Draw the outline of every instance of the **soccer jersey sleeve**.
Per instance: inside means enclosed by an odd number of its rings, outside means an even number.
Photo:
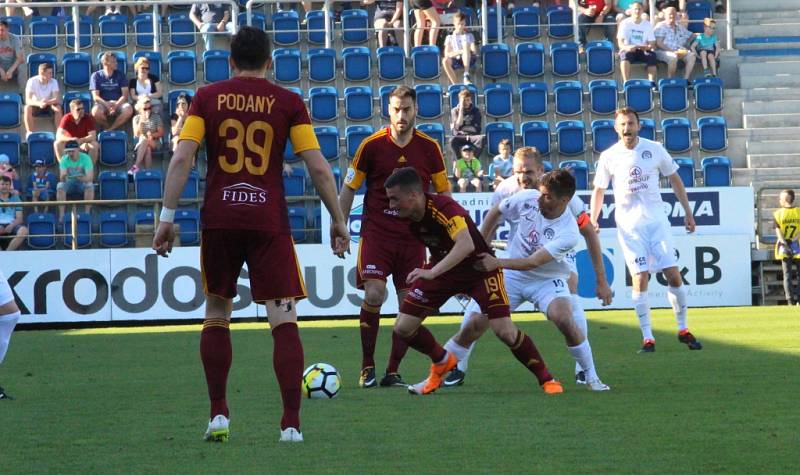
[[[431,179],[434,189],[437,193],[441,193],[450,191],[450,183],[447,175],[444,157],[438,143],[434,143],[432,155],[432,159],[435,163],[431,175]]]
[[[581,229],[588,225],[590,221],[589,217],[587,213],[587,207],[581,198],[576,195],[569,201],[568,208],[570,213],[576,220],[577,226]]]
[[[500,201],[499,208],[503,218],[513,222],[519,220],[520,214],[520,208],[525,196],[529,196],[529,194],[525,192],[519,192]]]
[[[543,247],[553,258],[556,262],[562,262],[566,256],[578,243],[578,235],[573,231],[564,232],[562,227],[562,229],[556,232],[560,233],[555,239],[544,244]]]
[[[610,171],[608,167],[608,161],[601,154],[596,170],[595,176],[593,182],[594,187],[597,188],[608,189],[611,179],[611,175]]]
[[[344,180],[344,184],[354,190],[358,190],[362,185],[366,177],[368,164],[367,164],[369,153],[369,145],[372,141],[372,137],[368,137],[360,144],[348,169]]]
[[[671,175],[675,173],[679,168],[667,151],[663,147],[659,145],[657,148],[657,152],[659,159],[658,167],[661,174],[666,177]]]
[[[455,242],[456,235],[463,230],[469,229],[465,218],[459,214],[455,206],[445,206],[441,208],[431,207],[432,217],[445,228],[450,238]]]
[[[179,137],[179,140],[190,140],[200,144],[205,136],[205,122],[203,117],[205,117],[204,96],[202,89],[198,91],[193,99],[188,112],[188,116]]]
[[[290,129],[290,137],[293,149],[295,154],[309,150],[319,150],[320,146],[314,131],[305,105],[300,97],[296,94],[292,94],[295,99],[295,103],[294,108],[295,112]]]

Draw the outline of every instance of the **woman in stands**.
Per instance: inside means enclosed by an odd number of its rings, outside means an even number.
[[[141,57],[134,63],[135,77],[130,80],[128,86],[131,99],[134,104],[139,102],[140,96],[149,97],[153,108],[154,114],[160,114],[161,108],[161,99],[163,96],[162,86],[157,76],[150,73],[150,63],[147,58]]]
[[[133,129],[136,140],[136,144],[134,149],[135,155],[135,162],[128,173],[134,174],[141,169],[146,169],[151,168],[152,162],[152,153],[160,147],[163,134],[163,124],[160,115],[153,113],[152,99],[145,95],[141,95],[136,105],[136,115],[133,120]]]

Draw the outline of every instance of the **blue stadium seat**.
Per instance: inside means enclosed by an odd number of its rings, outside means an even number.
[[[704,182],[705,186],[731,186],[731,162],[727,157],[723,156],[705,157],[701,162],[701,167],[703,172]]]
[[[723,108],[723,84],[721,78],[698,78],[693,81],[693,85],[695,98],[695,108],[701,112],[716,112]]]
[[[512,107],[513,103],[513,86],[508,83],[495,83],[486,85],[484,89],[485,111],[488,117],[499,118],[511,115],[513,111]]]
[[[128,218],[126,212],[119,212],[114,211],[110,212],[101,212],[98,218],[98,224],[100,236],[99,244],[103,247],[113,248],[126,246],[128,243],[127,226]]]
[[[293,48],[279,48],[272,51],[272,55],[273,63],[274,77],[277,82],[288,83],[300,81],[301,75],[301,54],[299,49]]]
[[[99,20],[98,25],[100,37],[100,44],[103,49],[111,49],[124,48],[127,44],[127,37],[129,18],[124,15],[102,15]]]
[[[29,164],[32,166],[35,160],[43,160],[47,166],[53,165],[55,162],[55,153],[53,147],[53,145],[55,138],[54,134],[50,132],[34,132],[29,134],[27,138],[28,144],[28,152]]]
[[[133,25],[135,37],[135,43],[136,47],[151,48],[153,47],[154,36],[153,25],[153,17],[152,13],[141,13],[134,16]],[[160,19],[158,19],[156,24],[160,25]]]
[[[83,248],[91,246],[92,236],[92,221],[91,214],[87,213],[78,213],[76,217],[77,225],[76,233],[77,243],[77,248]],[[68,248],[72,247],[72,243],[71,212],[68,212],[64,215],[62,223],[64,231],[64,246]]]
[[[718,152],[727,148],[727,124],[725,118],[721,116],[717,117],[708,116],[697,119],[697,125],[699,141],[699,146],[702,151],[709,152]]]
[[[343,11],[340,16],[342,32],[342,41],[347,44],[358,44],[365,43],[368,39],[368,33],[370,26],[369,13],[363,9],[348,9]]]
[[[292,205],[288,207],[288,211],[289,221],[292,232],[292,237],[295,243],[301,243],[305,241],[307,237],[306,227],[306,213],[305,206],[301,205]]]
[[[90,77],[92,73],[92,61],[89,53],[80,52],[76,53],[72,52],[70,53],[65,53],[62,58],[62,68],[64,76],[64,85],[68,87],[83,88],[88,87]]]
[[[20,36],[24,34],[25,28],[25,20],[20,16],[2,16],[0,19],[4,20],[8,25],[9,32],[15,35]]]
[[[266,30],[266,18],[264,14],[259,12],[251,12],[251,17],[249,23],[249,25],[262,30]],[[239,25],[248,25],[247,15],[247,11],[241,11],[238,17]]]
[[[29,29],[31,36],[31,48],[39,50],[48,50],[56,48],[60,22],[57,16],[40,16],[31,18],[29,25]]]
[[[142,210],[144,211],[139,211],[134,214],[134,226],[139,225],[155,225],[155,216],[152,210]]]
[[[593,114],[606,115],[614,113],[618,107],[618,98],[617,83],[613,80],[594,80],[589,83],[590,109]]]
[[[522,77],[531,78],[535,78],[544,74],[544,66],[545,62],[544,55],[544,46],[540,43],[534,43],[518,43],[515,48],[516,54],[517,74]]]
[[[513,124],[510,122],[501,122],[489,122],[485,128],[487,153],[491,156],[498,154],[498,143],[504,139],[508,139],[510,141],[512,150],[514,149],[514,143],[515,141]]]
[[[275,32],[273,37],[273,41],[276,45],[280,45],[284,46],[297,44],[300,40],[299,35],[300,21],[298,12],[293,10],[285,10],[274,13],[272,17],[272,27]]]
[[[309,80],[316,82],[328,82],[335,79],[336,67],[336,51],[331,48],[310,48],[307,54]]]
[[[535,147],[541,155],[545,156],[550,153],[550,131],[548,121],[528,121],[522,123],[520,127],[521,137],[522,135],[523,146],[530,147]]]
[[[687,118],[671,118],[662,120],[661,125],[662,130],[664,147],[671,153],[682,153],[688,151],[691,147],[691,126]]]
[[[283,174],[283,183],[285,196],[305,196],[306,174],[304,167],[293,167],[290,175]]]
[[[514,28],[514,37],[522,41],[534,39],[540,37],[540,8],[532,6],[526,6],[524,7],[515,7],[512,11],[512,20]]]
[[[179,198],[182,199],[195,199],[200,196],[199,191],[199,185],[200,177],[198,171],[195,169],[191,169],[189,173],[186,183],[183,189]],[[188,205],[193,207],[196,205]]]
[[[57,71],[56,56],[50,53],[32,53],[27,56],[28,78],[38,75],[38,66],[43,63],[48,63],[52,65],[54,72],[54,76]]]
[[[82,49],[91,47],[93,42],[92,38],[94,22],[92,17],[85,15],[80,15],[78,22],[78,32],[79,48]],[[70,16],[65,18],[64,22],[66,41],[66,45],[68,49],[74,49],[74,23],[72,17]]]
[[[200,244],[200,215],[199,211],[192,209],[180,209],[175,212],[174,223],[179,225],[179,234],[181,246],[185,246],[190,245],[192,246]]]
[[[33,249],[49,249],[55,246],[56,218],[52,213],[34,213],[27,216],[27,225],[29,234],[28,239],[28,246]]]
[[[538,116],[545,115],[548,110],[548,88],[546,83],[542,82],[525,82],[519,84],[520,106],[520,111],[522,115],[529,116]]]
[[[370,125],[348,125],[345,130],[345,138],[347,154],[347,158],[350,159],[354,158],[358,148],[363,140],[374,133],[374,128]]]
[[[489,6],[487,10],[487,23],[486,27],[488,39],[490,42],[494,42],[498,39],[497,24],[498,20],[497,15],[497,10],[496,6]],[[505,19],[507,16],[507,12],[505,8],[501,8],[500,14],[503,28],[505,24]],[[477,11],[478,18],[482,18],[482,13],[480,9]],[[505,30],[501,33],[505,36]]]
[[[596,120],[592,121],[591,126],[593,142],[593,151],[596,153],[601,153],[618,141],[618,135],[614,128],[614,120],[606,119],[602,120]]]
[[[127,160],[127,132],[119,130],[106,130],[98,134],[98,141],[100,145],[100,155],[99,160],[101,164],[109,166],[120,166],[125,164]]]
[[[449,100],[449,106],[451,110],[457,106],[459,99],[458,95],[462,89],[467,88],[473,95],[473,101],[475,101],[478,96],[478,91],[476,86],[472,84],[467,85],[461,84],[453,84],[448,87],[447,92]]]
[[[366,81],[370,79],[371,75],[371,53],[368,47],[347,47],[342,52],[343,72],[346,81]]]
[[[633,109],[640,114],[651,111],[653,107],[652,84],[649,80],[632,79],[625,82],[623,86],[623,90],[627,106]]]
[[[576,182],[576,189],[581,190],[585,190],[589,189],[588,168],[587,162],[583,160],[567,160],[559,163],[559,168],[568,170],[574,177]]]
[[[405,75],[405,56],[404,51],[401,47],[391,46],[386,46],[377,49],[378,72],[379,78],[385,81],[396,81],[402,79]]]
[[[128,63],[126,54],[122,51],[110,51],[114,56],[117,60],[117,69],[127,75],[127,69]],[[158,71],[154,71],[154,65],[151,61],[151,73],[160,78],[160,53],[156,53],[159,54]],[[102,57],[105,51],[100,51],[96,57],[96,64],[99,65],[101,64]],[[138,57],[139,56],[134,56],[134,62]]]
[[[319,126],[314,128],[314,132],[318,140],[322,154],[329,161],[334,161],[338,159],[339,155],[339,129],[333,126]]]
[[[695,187],[695,180],[694,163],[692,159],[688,157],[675,157],[674,161],[678,167],[677,172],[683,183],[685,187]]]
[[[176,85],[187,85],[196,83],[196,56],[194,51],[184,50],[173,50],[168,53],[167,58],[169,78],[170,83]]]
[[[655,141],[656,135],[656,127],[654,119],[644,118],[640,118],[640,129],[638,135],[640,137]]]
[[[552,43],[550,47],[551,60],[552,64],[552,73],[556,76],[575,76],[580,70],[578,54],[578,44],[571,42],[559,42],[557,43]]]
[[[549,160],[543,160],[542,162],[545,173],[552,171],[553,171],[554,168],[552,164]]]
[[[411,57],[414,77],[418,79],[425,80],[437,79],[440,74],[440,65],[441,57],[439,48],[436,46],[425,45],[412,48]]]
[[[203,52],[203,67],[204,81],[207,83],[211,83],[225,80],[230,78],[230,69],[228,59],[230,55],[229,51],[225,50],[212,50]]]
[[[21,150],[20,151],[21,143],[20,135],[18,133],[8,132],[0,133],[0,154],[4,154],[9,157],[9,162],[13,167],[17,167],[20,164]]]
[[[69,104],[73,98],[77,98],[81,99],[85,111],[91,111],[92,106],[93,102],[91,95],[88,91],[71,91],[65,93],[63,98],[62,105],[65,114],[70,112]]]
[[[690,1],[686,2],[686,12],[690,22],[688,26],[689,31],[696,33],[703,33],[703,19],[709,17],[713,17],[713,13],[711,3],[705,0],[698,0],[696,1]]]
[[[293,86],[287,86],[286,89],[296,94],[302,98],[304,98],[304,96],[303,92],[300,88]]]
[[[178,98],[181,94],[185,94],[193,99],[194,95],[194,90],[190,89],[171,89],[167,96],[168,100],[168,109],[169,116],[175,113],[176,103]]]
[[[585,153],[585,128],[582,121],[574,120],[559,121],[556,125],[556,135],[558,146],[558,153],[562,155],[579,155]]]
[[[443,93],[441,87],[437,84],[422,84],[414,86],[417,96],[417,105],[418,109],[417,114],[420,119],[434,119],[439,117],[443,114],[442,103]]]
[[[192,22],[188,14],[184,13],[177,13],[168,16],[168,24],[170,32],[169,41],[170,45],[179,48],[185,48],[194,45],[196,41],[196,27]]]
[[[510,73],[510,51],[508,45],[501,43],[494,43],[481,46],[481,59],[483,67],[483,75],[488,78],[495,79],[499,79],[508,77]]]
[[[127,173],[119,171],[113,171],[105,170],[100,172],[98,176],[99,190],[99,199],[104,200],[122,200],[128,198],[128,178]]]
[[[18,127],[21,122],[21,115],[22,99],[20,94],[12,93],[2,93],[0,96],[0,128],[9,128]]]
[[[154,169],[148,169],[136,172],[134,176],[135,194],[136,199],[158,199],[162,198],[163,183],[161,171]]]
[[[547,17],[549,26],[548,31],[548,35],[553,38],[561,39],[571,37],[573,34],[573,14],[572,9],[567,6],[561,5],[556,5],[547,9]]]
[[[324,122],[334,120],[338,117],[338,94],[336,88],[328,86],[322,86],[309,89],[309,107],[312,120]]]
[[[661,79],[658,83],[660,99],[660,106],[662,111],[670,113],[677,113],[685,111],[688,107],[688,85],[687,80],[680,78]]]
[[[433,138],[437,140],[437,141],[442,152],[445,148],[445,131],[443,125],[440,123],[425,123],[418,126],[418,130]]]
[[[370,87],[362,86],[352,86],[345,88],[344,93],[345,116],[349,120],[357,121],[370,120],[373,115],[373,102],[372,91]]]
[[[385,119],[389,119],[388,108],[388,104],[389,94],[398,86],[394,85],[382,85],[379,90],[379,94],[381,109],[381,117]]]
[[[311,10],[306,13],[306,18],[307,40],[309,44],[316,45],[325,45],[325,23],[324,19],[325,15],[324,10]],[[333,12],[332,11],[328,14],[330,30],[329,30],[333,35]]]
[[[154,75],[160,79],[161,78],[162,64],[162,56],[160,52],[154,51],[138,51],[133,54],[132,59],[134,63],[141,57],[147,58],[150,64],[150,74]]]
[[[561,81],[554,84],[553,89],[556,113],[569,116],[573,115],[582,114],[582,109],[583,91],[581,82],[577,81]]]
[[[609,40],[589,42],[586,47],[587,69],[588,74],[595,76],[607,76],[613,74],[615,69],[614,52],[614,46]]]

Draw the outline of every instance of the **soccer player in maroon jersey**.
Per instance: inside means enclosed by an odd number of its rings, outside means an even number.
[[[515,357],[535,375],[545,393],[554,394],[564,392],[561,384],[553,379],[532,340],[512,322],[501,268],[486,272],[475,269],[483,254],[491,254],[491,249],[466,211],[450,197],[425,193],[419,176],[413,168],[402,168],[391,175],[384,184],[391,208],[401,217],[411,219],[410,230],[430,250],[431,258],[428,264],[409,273],[407,280],[412,286],[402,303],[393,331],[416,350],[429,356],[432,361],[430,373],[425,381],[408,387],[409,393],[422,395],[432,393],[441,385],[443,376],[457,365],[457,356],[445,350],[421,323],[429,314],[433,313],[453,295],[466,293],[480,305],[482,313],[488,315],[490,326],[501,341],[508,345]]]
[[[349,169],[339,198],[343,216],[349,217],[355,192],[365,183],[367,188],[360,236],[357,266],[357,287],[364,289],[364,299],[360,314],[360,326],[362,349],[362,368],[358,385],[364,388],[377,387],[374,356],[379,326],[380,308],[385,298],[387,277],[391,274],[398,296],[398,302],[402,301],[408,289],[406,277],[410,271],[423,265],[425,258],[425,247],[410,234],[407,219],[401,218],[390,208],[384,187],[385,180],[398,168],[411,167],[419,172],[423,187],[427,192],[432,182],[435,192],[449,194],[450,187],[441,150],[436,140],[417,130],[414,126],[417,109],[415,90],[406,86],[399,86],[390,93],[388,107],[391,125],[366,138],[361,144]],[[406,386],[398,372],[400,362],[408,349],[406,343],[393,334],[390,356],[385,374],[380,382],[381,386]]]
[[[331,239],[333,251],[342,258],[348,248],[350,236],[337,201],[335,182],[329,165],[322,155],[305,106],[299,96],[264,79],[270,64],[270,47],[266,32],[244,26],[232,39],[230,61],[233,78],[200,88],[196,93],[167,173],[162,212],[152,247],[163,257],[171,251],[174,238],[173,219],[178,200],[201,142],[205,139],[208,164],[207,183],[202,210],[201,270],[207,299],[200,349],[208,387],[211,419],[205,435],[205,440],[226,441],[229,436],[229,414],[226,398],[226,385],[232,357],[229,324],[238,276],[244,262],[248,264],[253,301],[265,304],[274,342],[273,363],[283,402],[283,416],[280,423],[281,441],[302,442],[299,417],[303,364],[303,352],[296,322],[295,301],[307,296],[292,241],[282,180],[283,153],[287,140],[291,139],[295,153],[303,159],[324,204],[332,216]]]

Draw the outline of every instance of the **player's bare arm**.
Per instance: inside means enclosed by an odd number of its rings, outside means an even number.
[[[595,232],[599,232],[600,228],[598,220],[601,212],[605,193],[605,188],[601,188],[595,187],[592,193],[590,203],[590,220],[591,224],[595,231]]]
[[[481,255],[481,260],[475,264],[475,268],[482,271],[489,272],[493,271],[500,267],[513,270],[531,270],[553,261],[553,257],[545,248],[541,248],[526,258],[519,258],[499,259],[487,253]]]
[[[482,235],[487,242],[491,242],[494,238],[496,230],[500,223],[503,215],[499,209],[499,204],[492,207],[482,221],[480,231]]]
[[[457,233],[454,239],[454,245],[445,257],[430,269],[424,269],[418,268],[411,271],[406,279],[408,283],[412,283],[418,279],[428,280],[432,280],[450,270],[461,262],[474,251],[475,247],[473,240],[467,228],[464,228]]]
[[[298,153],[305,163],[312,181],[320,196],[321,200],[331,216],[331,225],[330,232],[331,246],[335,254],[342,259],[349,250],[350,237],[344,216],[337,199],[335,181],[329,165],[319,149],[311,149]]]
[[[591,225],[584,225],[579,228],[580,233],[584,239],[587,247],[595,274],[596,284],[596,295],[602,302],[603,307],[611,304],[613,296],[612,292],[607,280],[605,270],[600,243],[597,233]]]
[[[677,173],[674,173],[668,177],[672,187],[673,191],[684,210],[685,216],[685,227],[688,233],[694,233],[696,226],[693,214],[689,204],[687,192],[680,178]]]
[[[165,186],[162,207],[174,211],[177,207],[180,195],[185,185],[192,166],[193,160],[199,146],[197,142],[190,140],[180,140],[170,161],[165,182]],[[172,222],[159,220],[152,247],[160,256],[167,257],[172,250],[175,234]]]

